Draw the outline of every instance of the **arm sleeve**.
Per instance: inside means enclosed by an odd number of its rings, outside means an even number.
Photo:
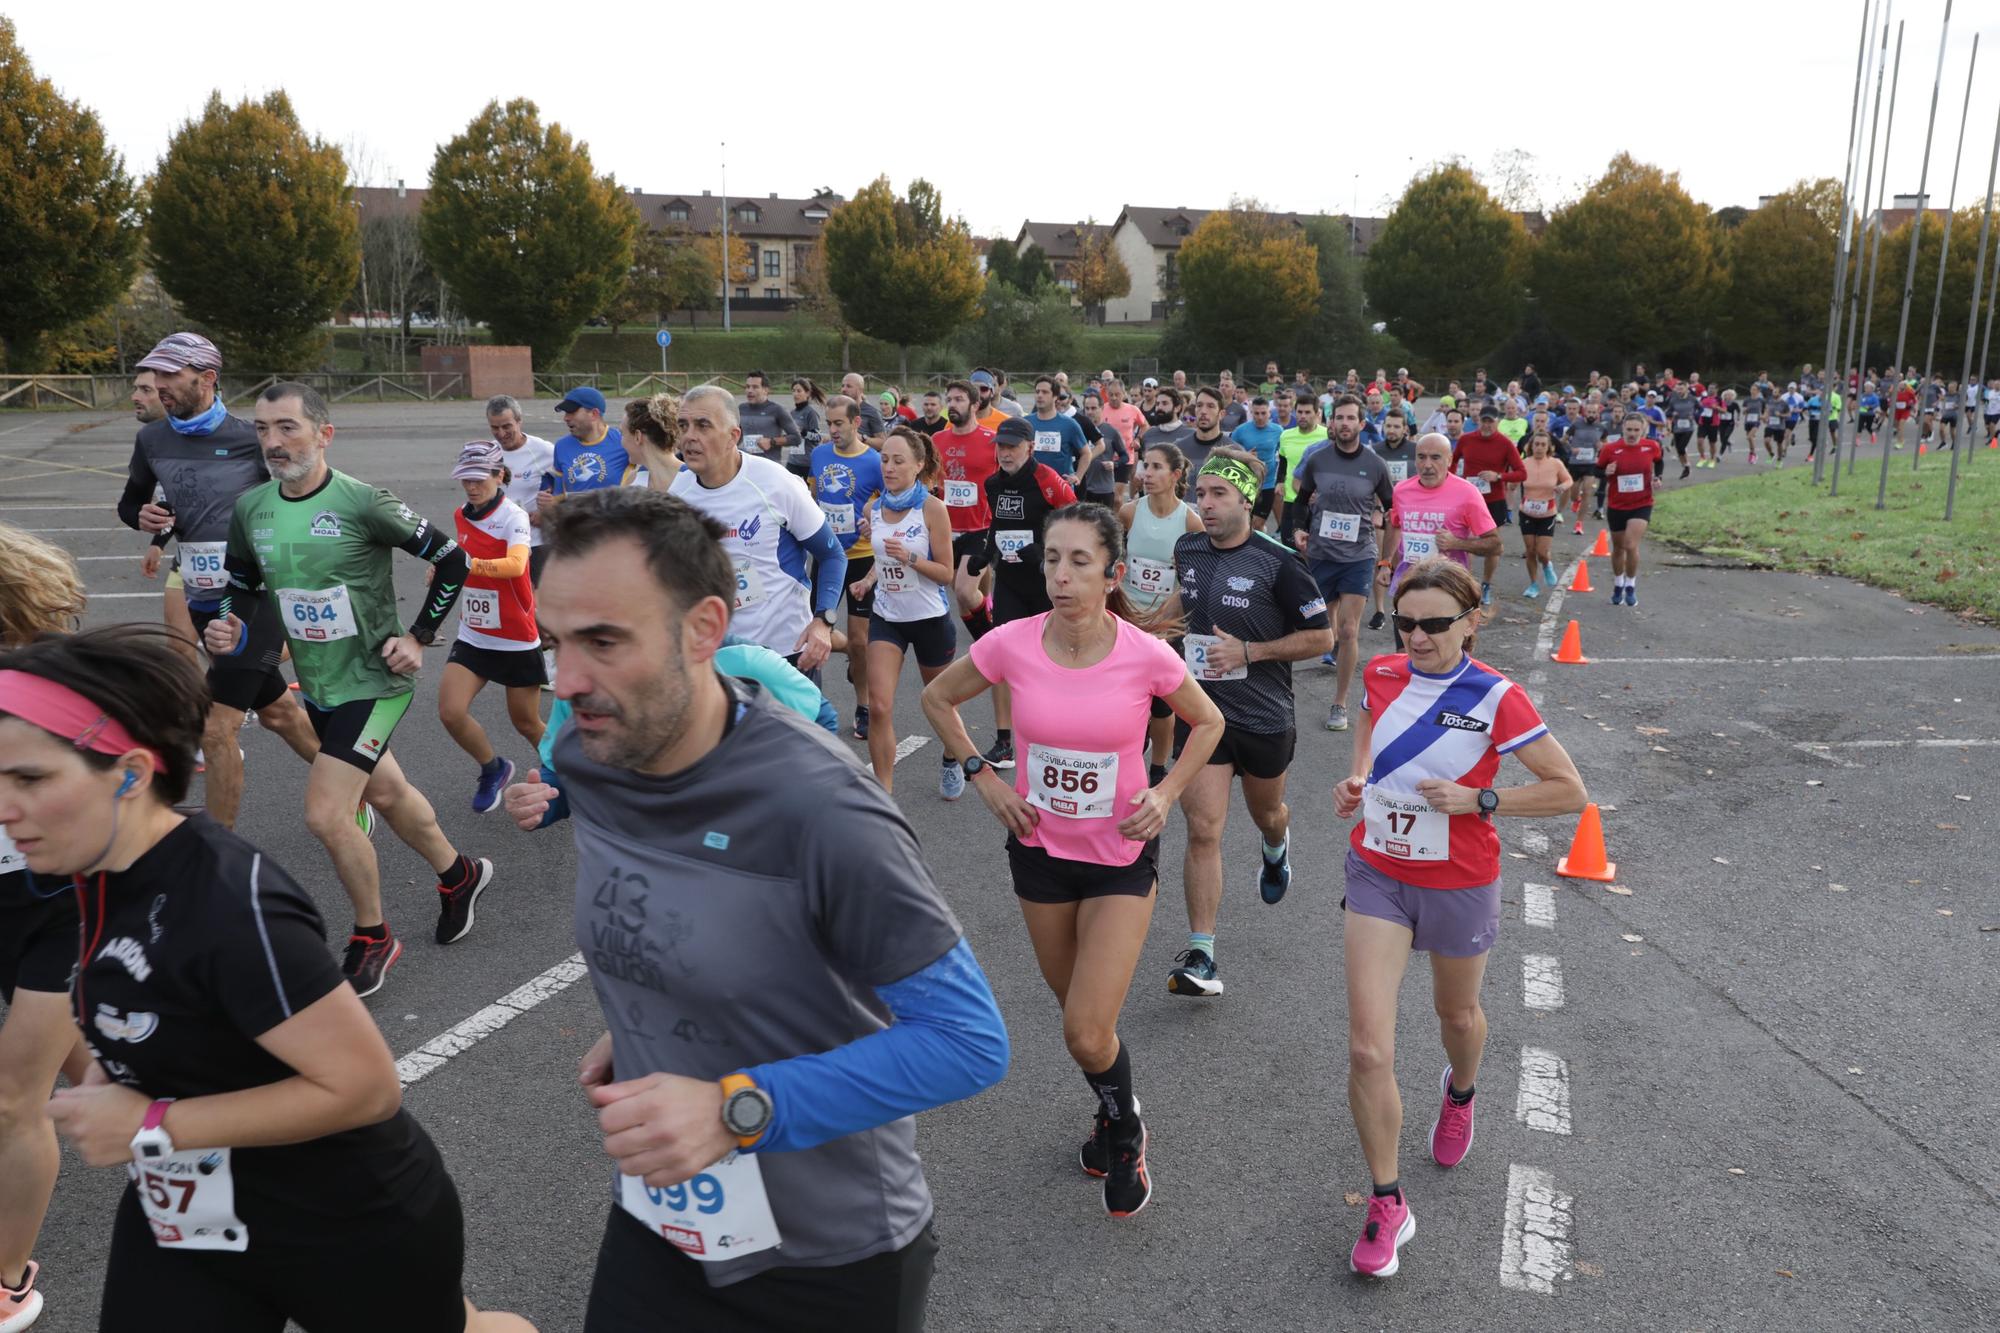
[[[802,435],[800,429],[790,411],[780,405],[775,407],[775,422],[782,435],[785,446],[794,446],[802,443]]]
[[[538,828],[545,828],[569,817],[571,812],[561,778],[551,759],[545,755],[539,770],[544,783],[557,789],[557,795],[551,801]],[[555,729],[552,725],[547,734],[553,737]]]
[[[138,510],[150,501],[158,482],[149,462],[136,442],[128,466],[128,478],[116,506],[117,515],[122,522],[135,530],[139,528]]]
[[[527,570],[530,556],[530,546],[525,544],[510,545],[506,556],[498,559],[467,559],[467,573],[479,576],[498,579],[515,579]]]
[[[847,561],[847,554],[822,514],[819,528],[809,537],[800,541],[801,548],[814,559],[813,610],[818,614],[837,607],[843,590]]]
[[[1045,464],[1039,464],[1038,468],[1040,487],[1045,501],[1052,510],[1076,503],[1077,497],[1068,479]]]
[[[777,701],[809,721],[819,721],[824,699],[817,687],[781,655],[763,646],[747,642],[729,642],[715,655],[715,668],[727,675],[756,681]]]
[[[422,518],[414,518],[414,524],[395,544],[398,548],[433,565],[435,570],[428,593],[416,619],[408,626],[408,633],[425,643],[432,640],[462,593],[469,560],[463,548],[451,537]],[[386,492],[379,492],[395,503],[394,519],[410,511]],[[380,516],[385,512],[379,503],[375,512]]]
[[[875,989],[893,1019],[889,1027],[828,1052],[793,1058],[744,1070],[772,1099],[774,1115],[755,1151],[778,1152],[804,1150],[970,1096],[1000,1081],[1011,1059],[1008,1036],[990,988],[967,943],[961,937],[943,956],[902,980]]]

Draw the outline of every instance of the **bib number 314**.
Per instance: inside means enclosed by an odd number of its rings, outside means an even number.
[[[780,1239],[755,1157],[734,1153],[680,1185],[649,1187],[641,1177],[621,1174],[618,1181],[618,1202],[625,1211],[689,1257],[702,1262],[718,1262],[742,1257],[778,1246]]]

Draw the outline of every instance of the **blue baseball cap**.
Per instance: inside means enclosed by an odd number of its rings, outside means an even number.
[[[602,393],[595,388],[586,386],[571,390],[562,401],[557,404],[556,410],[560,413],[586,408],[595,410],[601,413],[606,410],[606,401]]]

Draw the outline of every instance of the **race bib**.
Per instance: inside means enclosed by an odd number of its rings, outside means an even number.
[[[787,445],[783,451],[784,461],[788,464],[804,463],[807,451],[802,443],[797,445]]]
[[[909,591],[913,586],[913,578],[910,570],[904,565],[887,561],[878,556],[875,567],[877,575],[877,589],[882,592],[897,593]]]
[[[463,624],[475,630],[498,631],[502,626],[498,589],[468,587],[463,590],[459,602]]]
[[[747,434],[742,437],[742,449],[746,451],[762,451],[764,437],[759,434]]]
[[[1574,445],[1571,451],[1571,462],[1580,465],[1586,465],[1595,464],[1597,457],[1597,449],[1595,445]]]
[[[1034,545],[1034,532],[1026,530],[996,530],[994,536],[996,547],[1003,561],[1010,563],[1019,563],[1021,552]]]
[[[1641,493],[1646,489],[1647,479],[1643,473],[1630,473],[1617,475],[1617,490],[1624,494]]]
[[[1684,432],[1692,430],[1694,425],[1692,420],[1684,418],[1677,418],[1674,423],[1674,429],[1679,432]]]
[[[1175,587],[1175,567],[1171,561],[1162,561],[1139,556],[1128,556],[1128,582],[1142,594],[1152,598],[1162,598],[1171,594]]]
[[[1432,808],[1422,797],[1414,794],[1385,792],[1371,783],[1364,791],[1365,819],[1364,841],[1368,848],[1388,857],[1412,861],[1441,861],[1449,859],[1449,816]]]
[[[1406,563],[1413,563],[1439,555],[1435,534],[1417,534],[1405,532],[1402,538],[1403,558]]]
[[[1247,662],[1225,672],[1209,665],[1209,654],[1221,641],[1219,636],[1188,633],[1184,639],[1184,658],[1191,673],[1197,680],[1212,681],[1238,680],[1247,678]]]
[[[212,592],[227,589],[229,581],[225,569],[226,542],[184,543],[179,548],[184,585],[189,591]]]
[[[161,1247],[184,1250],[246,1251],[249,1231],[234,1213],[234,1194],[230,1148],[188,1150],[142,1160],[136,1158],[128,1170],[139,1202],[149,1221],[156,1243]]]
[[[1323,511],[1320,516],[1319,537],[1338,542],[1351,543],[1360,540],[1360,514],[1338,513]]]
[[[1386,466],[1392,481],[1399,483],[1408,480],[1408,464],[1403,461],[1386,461]]]
[[[1747,412],[1744,417],[1745,424],[1749,426],[1754,426],[1758,425],[1761,419],[1761,414],[1754,412]]]
[[[944,499],[949,508],[965,508],[977,506],[980,498],[980,486],[972,481],[947,479],[943,484]]]
[[[760,577],[755,567],[746,559],[738,559],[733,562],[736,576],[735,610],[740,610],[758,603],[764,598]]]
[[[856,532],[856,511],[853,503],[837,503],[821,502],[820,507],[831,531],[837,535],[847,535]]]
[[[327,642],[356,636],[358,632],[345,584],[334,588],[317,591],[282,589],[277,593],[286,630],[292,638],[305,642]]]
[[[1482,494],[1491,494],[1491,483],[1481,475],[1474,475],[1467,478],[1471,483],[1476,491]]]
[[[25,854],[21,853],[7,836],[4,831],[0,829],[0,874],[6,874],[24,870],[26,866]]]
[[[648,1186],[641,1177],[620,1174],[617,1197],[621,1208],[690,1258],[707,1263],[744,1257],[777,1246],[781,1242],[755,1156],[734,1153],[681,1184],[662,1187]]]
[[[1063,437],[1058,431],[1036,431],[1033,452],[1044,454],[1055,454],[1063,451]]]
[[[1114,814],[1119,758],[1117,754],[1077,751],[1032,744],[1028,747],[1029,783],[1028,802],[1052,813],[1073,818],[1107,818]]]
[[[1545,517],[1551,515],[1554,511],[1553,499],[1543,499],[1541,500],[1523,500],[1522,505],[1522,512],[1526,515],[1536,517]]]

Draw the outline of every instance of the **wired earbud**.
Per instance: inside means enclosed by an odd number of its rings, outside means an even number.
[[[124,775],[123,781],[115,794],[118,797],[123,797],[129,793],[139,780],[139,776],[135,771],[127,770]]]

